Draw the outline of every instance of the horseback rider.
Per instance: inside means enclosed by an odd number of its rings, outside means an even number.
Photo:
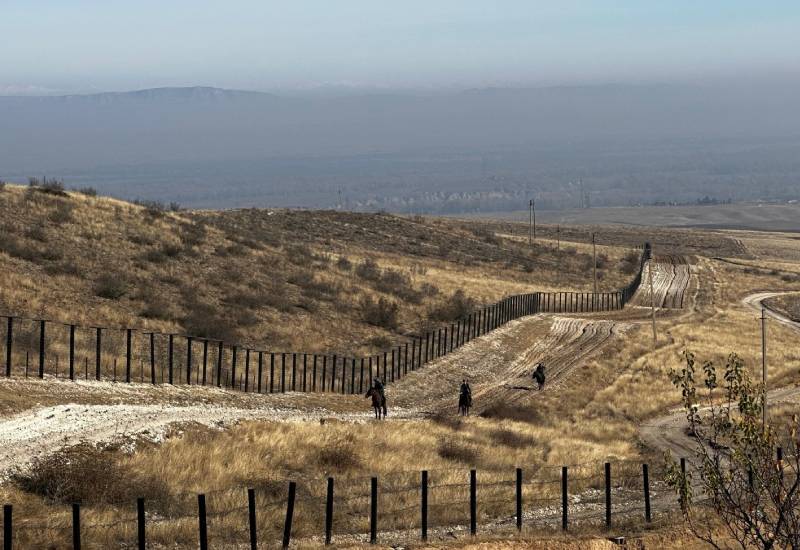
[[[382,399],[385,399],[384,389],[384,385],[379,378],[375,377],[373,381],[373,387],[380,395]]]
[[[460,395],[465,396],[468,405],[471,406],[472,399],[471,394],[471,389],[469,384],[466,379],[463,379],[460,388]]]
[[[533,373],[533,377],[536,381],[538,385],[538,389],[541,390],[543,389],[545,382],[545,368],[542,362],[540,362]]]

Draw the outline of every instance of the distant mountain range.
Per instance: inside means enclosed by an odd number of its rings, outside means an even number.
[[[204,87],[150,89],[130,92],[38,97],[0,97],[0,177],[59,176],[76,185],[88,182],[116,194],[183,200],[186,204],[226,206],[252,202],[321,206],[347,202],[355,208],[422,209],[424,195],[462,193],[498,193],[515,203],[518,194],[539,193],[552,199],[553,207],[576,204],[575,194],[562,186],[583,177],[599,202],[695,200],[693,195],[672,196],[649,192],[637,195],[629,190],[672,181],[679,194],[712,177],[716,186],[722,173],[731,171],[729,185],[737,186],[744,175],[756,184],[785,186],[785,173],[796,172],[800,134],[800,85],[776,85],[756,82],[721,85],[621,85],[524,89],[485,89],[427,95],[389,93],[340,96],[297,97]],[[697,193],[723,199],[741,197],[735,190],[722,197],[718,189],[698,189]],[[228,197],[222,186],[240,189],[237,197]],[[614,182],[628,191],[606,194]],[[481,208],[491,208],[484,197]],[[643,179],[649,170],[653,181]]]

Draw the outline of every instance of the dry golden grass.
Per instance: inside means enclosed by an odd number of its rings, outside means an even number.
[[[189,333],[235,341],[260,349],[308,351],[358,355],[379,351],[370,342],[376,338],[395,340],[417,330],[432,303],[444,300],[460,289],[480,303],[489,303],[511,293],[550,288],[588,289],[592,285],[586,268],[591,256],[579,253],[554,254],[546,247],[527,248],[484,231],[482,223],[335,212],[244,210],[217,212],[164,212],[112,199],[86,196],[78,193],[56,196],[9,184],[0,194],[3,239],[0,243],[0,266],[5,276],[0,291],[0,312],[86,325],[131,326],[162,332]],[[400,305],[397,329],[387,329],[364,323],[359,306],[363,296],[382,296]],[[358,276],[354,267],[369,257],[396,277],[391,283],[381,285]],[[601,272],[603,288],[613,289],[626,283],[629,276],[618,272],[613,257]],[[343,268],[336,262],[345,257],[353,267]]]
[[[454,487],[432,495],[434,525],[466,522],[466,471],[476,466],[480,483],[495,484],[482,493],[481,521],[513,514],[510,480],[517,465],[534,479],[555,483],[560,465],[585,464],[576,473],[576,490],[596,487],[604,460],[623,461],[633,469],[648,454],[637,444],[638,424],[678,403],[680,397],[668,380],[668,372],[682,365],[682,351],[691,350],[701,359],[722,362],[729,352],[736,352],[755,370],[760,364],[760,326],[755,313],[741,304],[742,297],[758,291],[797,290],[797,282],[783,277],[786,272],[800,272],[800,259],[787,254],[793,237],[784,234],[773,242],[768,234],[715,233],[709,237],[695,231],[706,251],[737,250],[736,238],[747,246],[735,263],[699,257],[686,311],[658,312],[659,343],[653,348],[646,307],[608,316],[640,324],[576,369],[561,386],[526,403],[536,421],[524,422],[501,417],[354,424],[329,421],[324,424],[250,422],[224,432],[195,428],[158,446],[114,458],[135,472],[163,480],[175,500],[174,513],[148,530],[154,541],[190,546],[196,542],[195,492],[208,492],[210,510],[232,510],[211,520],[212,541],[221,546],[244,540],[245,488],[251,485],[259,490],[259,522],[262,536],[277,541],[287,479],[300,483],[296,535],[304,538],[322,533],[324,480],[328,474],[349,482],[337,486],[336,532],[367,532],[369,476],[378,475],[387,508],[398,512],[381,517],[381,529],[407,529],[416,525],[419,469],[431,469],[431,483]],[[364,218],[337,213],[261,213],[250,211],[226,213],[166,214],[143,225],[141,208],[112,201],[79,197],[74,213],[86,211],[87,224],[63,224],[58,233],[46,226],[48,240],[83,250],[90,234],[112,233],[123,253],[113,246],[101,248],[119,265],[151,283],[159,295],[177,303],[180,297],[169,277],[190,286],[209,303],[221,307],[228,293],[247,290],[252,279],[267,288],[276,272],[291,267],[284,247],[290,234],[302,235],[309,219],[318,225],[296,241],[321,258],[319,279],[340,286],[336,301],[320,300],[313,315],[295,307],[285,311],[268,306],[255,309],[256,325],[236,327],[244,339],[264,331],[263,344],[294,346],[303,349],[366,351],[362,344],[375,336],[394,337],[416,328],[430,303],[460,288],[480,302],[533,288],[590,289],[591,281],[583,270],[587,244],[574,245],[577,255],[555,256],[539,250],[533,273],[502,260],[485,263],[466,258],[463,246],[445,254],[435,239],[410,250],[398,250],[425,232],[454,239],[485,239],[465,222],[452,220],[404,220],[391,217]],[[95,298],[86,277],[46,275],[38,264],[0,254],[0,267],[8,268],[10,284],[0,288],[0,302],[11,308],[28,308],[45,314],[64,310],[70,302],[81,320],[95,316],[116,323],[146,323],[162,330],[180,328],[176,322],[144,320],[137,314],[143,303],[132,298],[112,301]],[[361,295],[390,296],[336,265],[339,257],[347,257],[354,266],[371,257],[382,267],[405,272],[418,291],[424,282],[439,287],[439,296],[402,306],[398,331],[393,333],[366,326],[348,307]],[[153,245],[134,245],[117,227],[140,231],[159,245],[177,243],[181,224],[200,221],[207,227],[204,242],[192,247],[197,255],[140,269],[133,265]],[[769,352],[770,386],[798,382],[797,332],[771,322]],[[17,504],[20,517],[68,526],[68,510],[5,484],[0,496]],[[627,280],[613,269],[627,252],[631,233],[621,231],[612,242],[625,246],[602,245],[610,264],[604,284]],[[133,509],[88,508],[86,522],[109,523],[133,516]],[[112,546],[134,539],[133,524],[98,531],[97,540]],[[696,548],[690,537],[647,533],[641,539],[654,546]],[[33,217],[43,217],[55,207],[35,201],[30,207],[7,203],[29,217],[13,219],[29,226]],[[556,499],[557,483],[529,485],[525,499]],[[580,547],[589,540],[545,539],[543,547]],[[34,541],[63,541],[69,532],[46,532]],[[289,295],[303,294],[303,287],[282,281]],[[494,548],[517,543],[486,541],[480,547]],[[10,189],[15,201],[23,201],[23,189]],[[220,257],[220,247],[243,247]],[[92,255],[90,274],[103,262]],[[246,228],[235,241],[234,228]],[[242,273],[230,282],[227,273]]]

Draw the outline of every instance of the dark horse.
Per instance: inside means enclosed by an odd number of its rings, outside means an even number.
[[[365,396],[367,398],[372,397],[372,406],[375,412],[375,418],[380,419],[385,418],[387,414],[386,400],[376,388],[370,388],[367,392]]]
[[[459,396],[459,413],[463,416],[469,416],[469,410],[472,404],[472,400],[471,395],[465,392],[461,392]]]

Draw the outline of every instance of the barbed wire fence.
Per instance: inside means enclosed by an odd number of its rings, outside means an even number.
[[[377,476],[312,477],[254,487],[236,487],[197,494],[185,492],[170,495],[168,502],[137,500],[126,507],[110,510],[78,504],[49,506],[47,518],[31,520],[17,514],[10,503],[3,507],[3,549],[55,546],[59,547],[140,548],[163,545],[207,548],[249,545],[254,548],[320,545],[335,543],[395,543],[473,535],[549,531],[580,532],[587,529],[641,529],[663,525],[676,519],[681,510],[680,496],[665,483],[665,468],[631,461],[591,462],[566,466],[540,466],[527,473],[521,467],[511,472],[458,469],[444,469],[398,472]]]
[[[409,337],[376,355],[357,358],[328,353],[270,351],[246,344],[237,344],[189,335],[162,333],[140,328],[96,326],[83,326],[46,319],[0,314],[0,361],[4,361],[1,372],[8,378],[77,379],[131,383],[214,386],[243,392],[270,393],[291,391],[360,394],[370,387],[375,377],[390,383],[454,351],[473,340],[521,317],[539,313],[582,313],[611,311],[623,309],[639,287],[645,263],[650,257],[650,245],[642,245],[639,266],[635,277],[625,288],[612,292],[590,293],[562,292],[535,292],[507,297],[494,304],[486,305],[452,322]]]

